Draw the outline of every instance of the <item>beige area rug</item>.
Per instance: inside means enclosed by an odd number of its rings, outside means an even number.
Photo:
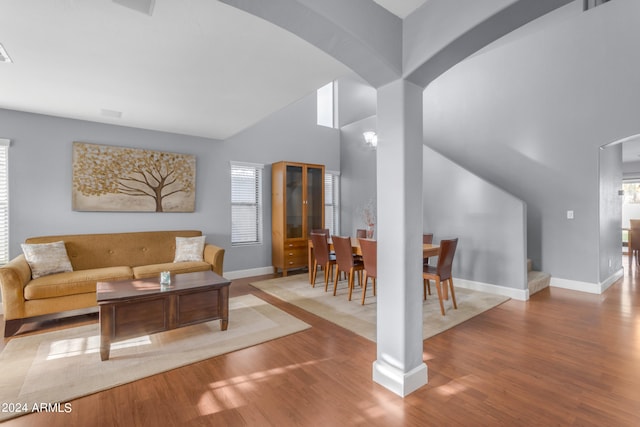
[[[348,301],[348,289],[346,279],[338,282],[337,296],[333,296],[333,287],[330,283],[329,291],[325,293],[322,272],[319,272],[315,289],[310,285],[306,274],[255,282],[251,285],[292,304],[352,331],[372,341],[376,341],[376,297],[372,296],[371,284],[369,283],[365,304],[361,305],[362,291],[356,282],[352,301]],[[435,285],[432,281],[432,293],[423,304],[423,340],[453,327],[510,299],[510,298],[463,288],[455,288],[458,309],[453,309],[451,299],[444,301],[446,316],[441,316]]]
[[[0,411],[0,421],[34,410],[33,405],[62,403],[62,411],[66,401],[219,355],[251,346],[307,329],[309,325],[252,295],[230,298],[228,331],[220,331],[220,320],[114,343],[111,347],[110,360],[100,361],[100,341],[98,324],[84,326],[12,339],[0,354],[0,404],[4,405]]]

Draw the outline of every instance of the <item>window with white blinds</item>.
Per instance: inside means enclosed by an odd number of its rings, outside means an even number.
[[[262,195],[262,187],[263,165],[233,162],[231,164],[231,202],[232,232],[231,234],[232,246],[246,245],[262,243],[263,216]]]
[[[339,202],[340,197],[339,192],[340,187],[339,184],[339,173],[335,172],[327,171],[325,173],[325,228],[329,229],[331,235],[340,235],[339,218],[339,213],[340,209]]]
[[[8,163],[9,145],[10,141],[6,139],[0,139],[0,265],[5,265],[9,260],[9,215],[8,192]]]

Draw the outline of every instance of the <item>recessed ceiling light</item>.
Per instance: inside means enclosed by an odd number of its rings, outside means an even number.
[[[13,61],[8,54],[2,44],[0,44],[0,62],[10,63],[14,62]]]

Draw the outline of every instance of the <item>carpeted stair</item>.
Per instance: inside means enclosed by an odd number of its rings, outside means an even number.
[[[528,282],[529,296],[530,296],[548,287],[550,282],[551,275],[545,272],[537,271],[532,270],[532,262],[529,258],[527,261],[528,278]]]

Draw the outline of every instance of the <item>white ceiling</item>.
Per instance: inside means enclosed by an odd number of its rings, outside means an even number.
[[[348,72],[345,66],[304,41],[273,25],[217,1],[207,0],[156,0],[152,17],[107,0],[0,0],[0,41],[14,63],[0,63],[0,107],[9,109],[220,139],[231,136]],[[374,0],[402,18],[422,4],[426,0]],[[114,117],[115,112],[122,112],[121,117]]]
[[[428,0],[374,0],[374,1],[393,13],[401,18],[404,18],[414,11]]]

